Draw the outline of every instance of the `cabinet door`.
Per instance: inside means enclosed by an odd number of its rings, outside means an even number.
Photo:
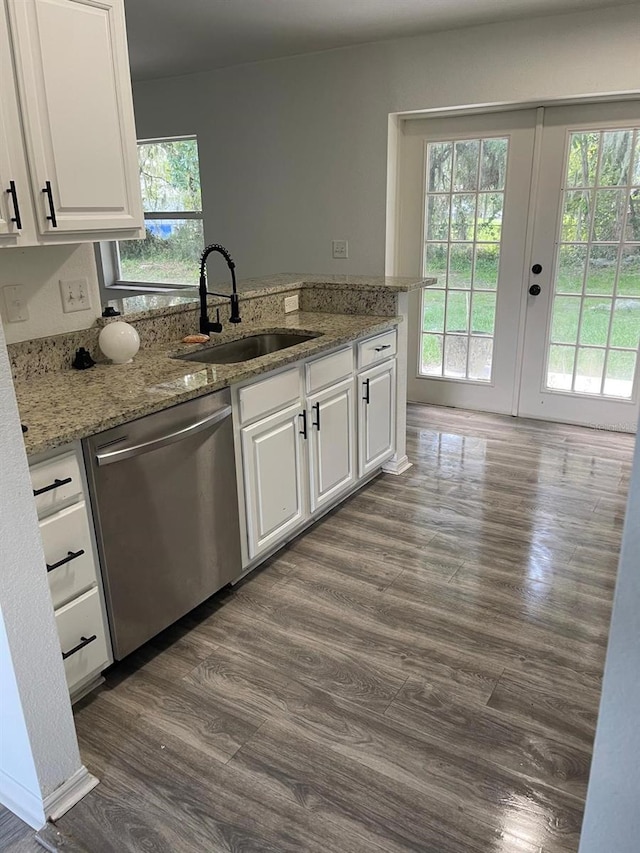
[[[359,473],[361,477],[376,469],[395,453],[396,360],[392,359],[360,374],[358,380],[360,395],[359,414]]]
[[[304,468],[302,407],[299,402],[240,430],[243,462],[249,557],[253,558],[282,539],[306,517],[303,484],[303,472]]]
[[[310,413],[309,440],[311,489],[311,512],[315,511],[331,501],[343,490],[355,482],[356,476],[355,449],[355,423],[354,382],[352,377],[308,398],[308,406]]]
[[[78,232],[104,232],[129,230],[134,237],[143,224],[132,101],[125,30],[123,0],[8,0],[19,94],[39,234],[54,240],[54,236]]]
[[[10,47],[10,41],[5,6],[0,2],[0,246],[11,245],[25,245],[33,241],[33,218],[30,191],[27,181],[26,161],[25,161]]]

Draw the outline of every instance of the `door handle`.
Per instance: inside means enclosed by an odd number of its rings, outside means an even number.
[[[14,215],[10,221],[15,223],[17,230],[22,230],[22,225],[17,194],[14,180],[9,180],[9,187],[6,191],[11,197],[14,210]]]
[[[201,431],[212,427],[229,416],[231,412],[231,406],[225,406],[214,414],[173,432],[139,444],[104,453],[97,453],[95,458],[98,466],[102,466],[124,460],[154,450],[158,449],[187,438]]]
[[[315,426],[319,433],[320,429],[320,403],[318,402],[312,406],[312,409],[315,409],[316,415],[316,421],[312,422],[312,426]]]
[[[529,294],[533,296],[538,296],[541,292],[541,288],[538,284],[534,284],[530,286],[529,290]]]
[[[305,408],[297,417],[302,418],[302,429],[298,432],[303,436],[306,441],[307,437],[307,413]]]
[[[46,194],[50,211],[50,215],[46,216],[46,219],[50,221],[53,228],[58,228],[53,198],[51,183],[48,179],[45,183],[45,187],[41,191]]]
[[[363,383],[364,396],[363,397],[364,402],[368,405],[370,402],[370,380],[366,379]]]

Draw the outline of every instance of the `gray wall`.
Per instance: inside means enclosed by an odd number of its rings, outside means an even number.
[[[134,104],[139,138],[195,133],[199,136],[207,240],[226,244],[235,257],[240,277],[286,271],[317,273],[380,273],[384,271],[386,174],[388,114],[395,111],[496,102],[525,102],[640,88],[637,7],[616,7],[608,10],[473,28],[225,69],[209,73],[141,83],[134,87]],[[330,256],[332,238],[349,239],[349,261],[333,261]]]
[[[580,853],[637,853],[640,849],[640,442],[637,442],[622,547],[605,670],[602,696],[580,849]]]

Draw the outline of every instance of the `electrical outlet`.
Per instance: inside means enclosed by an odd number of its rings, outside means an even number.
[[[348,240],[332,240],[332,257],[335,259],[348,259]]]
[[[7,322],[20,322],[29,320],[29,315],[26,298],[23,285],[10,285],[3,288]]]
[[[285,313],[293,312],[299,310],[299,299],[297,294],[285,297],[284,302],[284,309]]]
[[[70,280],[60,280],[60,288],[63,311],[69,313],[84,310],[88,310],[91,308],[88,285],[88,280],[85,278]]]

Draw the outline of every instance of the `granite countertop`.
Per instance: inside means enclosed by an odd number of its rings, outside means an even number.
[[[316,275],[287,273],[255,278],[237,280],[237,291],[243,300],[264,296],[320,286],[328,288],[344,288],[354,292],[372,292],[383,291],[397,294],[410,292],[425,286],[435,284],[438,279],[431,277],[416,278],[412,277],[326,275]],[[140,295],[111,300],[109,304],[115,307],[129,320],[152,317],[156,314],[167,314],[191,309],[199,299],[197,285],[193,289],[185,288],[161,294]],[[209,282],[208,289],[220,292],[231,292],[230,282]],[[208,305],[225,304],[226,298],[209,297]],[[99,324],[111,321],[98,319]]]
[[[21,421],[29,426],[24,438],[27,455],[33,455],[228,386],[362,337],[393,328],[402,320],[398,317],[384,317],[296,312],[279,321],[277,326],[253,327],[249,325],[223,332],[215,337],[215,343],[222,343],[263,331],[297,331],[320,333],[319,337],[262,357],[238,364],[210,365],[172,359],[170,356],[204,348],[179,344],[163,343],[140,350],[132,363],[123,365],[99,364],[86,371],[69,370],[15,383]]]

